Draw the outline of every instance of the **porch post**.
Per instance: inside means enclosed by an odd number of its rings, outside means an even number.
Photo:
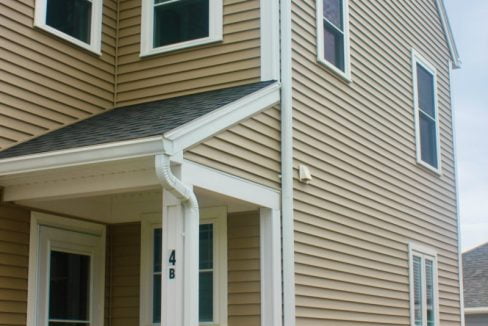
[[[276,209],[264,208],[260,208],[260,242],[261,264],[261,326],[281,326],[282,324],[281,269],[281,245],[280,232],[281,228],[280,217],[280,211]]]
[[[161,307],[161,325],[183,325],[183,304],[184,300],[183,295],[183,267],[184,231],[184,218],[183,220],[184,208],[180,201],[168,191],[164,189],[163,194],[162,227],[162,286],[161,290],[162,294]]]

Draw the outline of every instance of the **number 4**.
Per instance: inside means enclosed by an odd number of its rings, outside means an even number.
[[[169,258],[169,263],[174,266],[175,266],[176,263],[175,250],[172,250]]]

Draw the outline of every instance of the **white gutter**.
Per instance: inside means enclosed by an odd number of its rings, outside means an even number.
[[[281,168],[282,202],[282,238],[283,260],[283,326],[295,326],[295,280],[294,257],[294,227],[293,204],[293,144],[292,125],[293,121],[292,114],[292,56],[291,52],[292,46],[292,31],[291,0],[280,0],[280,32],[281,46],[280,50],[281,60]]]
[[[199,242],[199,208],[197,198],[191,187],[186,185],[174,175],[171,169],[171,159],[167,149],[168,143],[165,143],[165,148],[163,153],[155,156],[155,168],[156,174],[161,183],[163,189],[168,191],[183,203],[184,211],[183,215],[184,223],[184,241],[183,284],[183,326],[197,326],[199,323],[199,311],[198,294],[199,285],[198,276],[199,266],[198,262]]]
[[[163,136],[151,137],[105,144],[80,147],[69,149],[22,156],[4,159],[0,159],[0,176],[25,173],[34,171],[38,171],[82,165],[94,163],[99,163],[153,155],[162,152],[161,148],[163,141]]]

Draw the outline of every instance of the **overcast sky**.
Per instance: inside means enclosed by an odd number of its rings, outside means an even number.
[[[463,65],[461,69],[453,71],[453,101],[456,117],[457,153],[462,243],[463,251],[488,241],[488,0],[445,0],[449,17]]]

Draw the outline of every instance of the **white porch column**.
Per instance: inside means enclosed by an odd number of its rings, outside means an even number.
[[[261,264],[261,326],[282,326],[282,308],[281,285],[281,241],[280,234],[281,230],[280,215],[280,211],[276,209],[264,208],[260,208],[260,242]]]
[[[184,276],[183,272],[184,234],[184,218],[183,220],[184,209],[179,200],[166,190],[163,191],[162,230],[162,281],[161,320],[161,324],[165,326],[172,326],[183,325],[183,306],[184,300],[183,296]]]

